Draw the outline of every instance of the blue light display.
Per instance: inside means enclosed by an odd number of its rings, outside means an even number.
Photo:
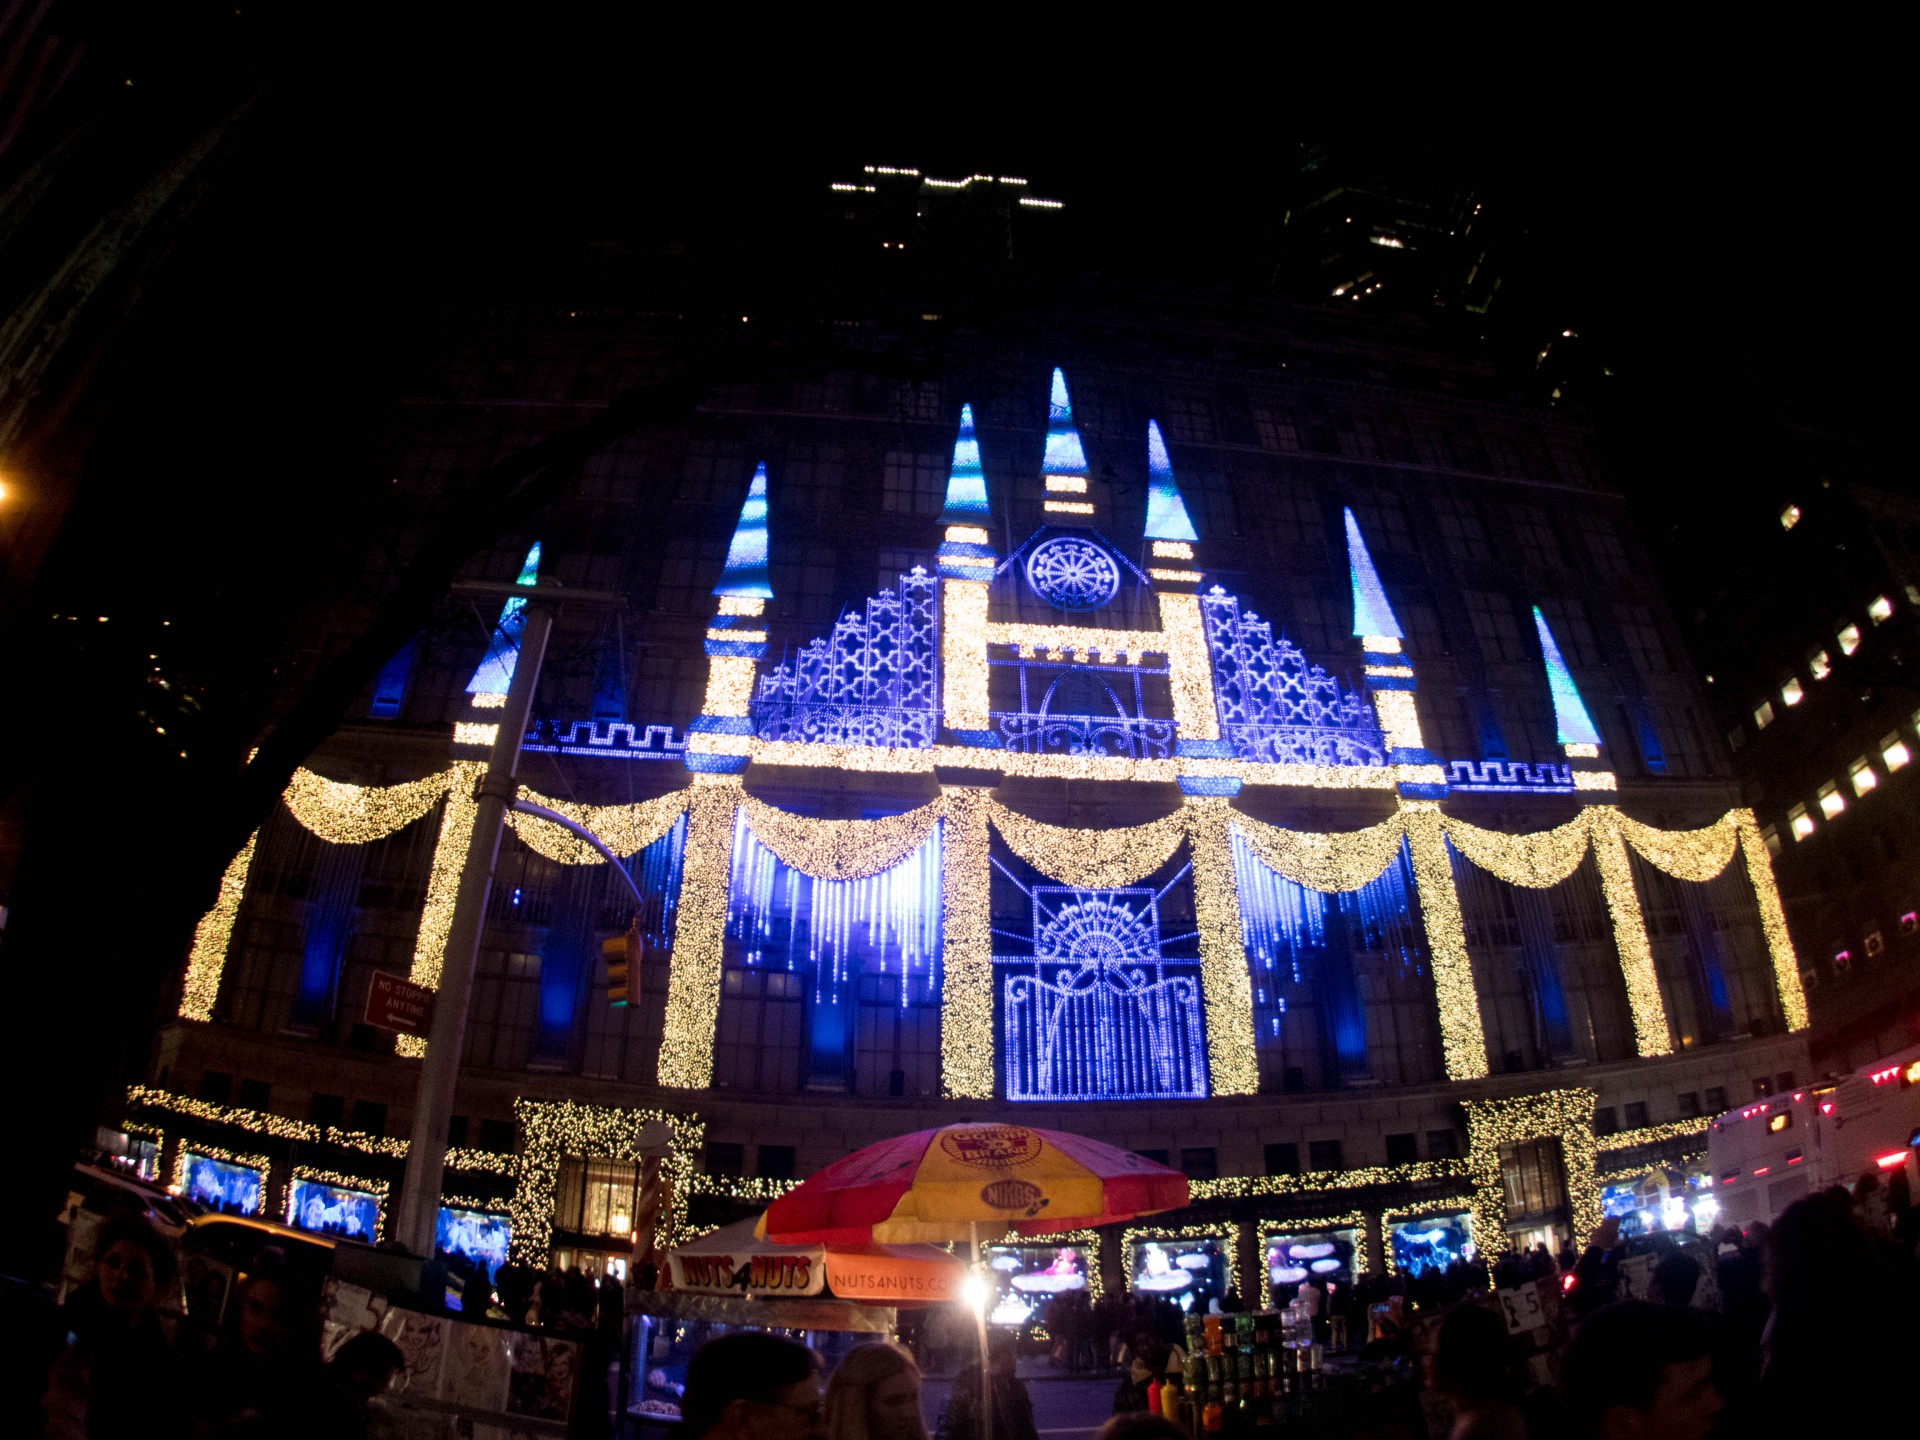
[[[365,853],[363,847],[350,845],[323,845],[317,860],[303,939],[300,979],[290,1018],[295,1027],[318,1027],[331,1011],[341,958],[355,917]]]
[[[1540,607],[1536,605],[1532,610],[1543,655],[1555,716],[1558,740],[1562,745],[1573,744],[1598,745],[1601,738],[1588,713],[1571,674]]]
[[[1081,439],[1074,424],[1071,407],[1063,371],[1057,367],[1052,374],[1048,426],[1042,468],[1042,476],[1085,477],[1088,467]]]
[[[1471,1214],[1455,1213],[1399,1223],[1391,1227],[1388,1238],[1396,1271],[1416,1278],[1429,1270],[1443,1271],[1457,1260],[1471,1260],[1474,1254]]]
[[[1192,524],[1174,477],[1170,459],[1157,422],[1149,419],[1147,433],[1149,469],[1147,518],[1145,538],[1192,542],[1199,538]]]
[[[755,836],[742,811],[736,821],[726,934],[741,944],[747,966],[804,974],[815,1005],[842,1006],[848,981],[862,971],[901,975],[900,1004],[904,1008],[915,990],[938,995],[941,951],[941,831],[937,824],[925,842],[888,869],[858,880],[834,881],[807,876],[782,863]]]
[[[288,1217],[290,1224],[311,1232],[337,1235],[372,1243],[376,1235],[379,1217],[379,1204],[376,1195],[364,1191],[297,1178],[291,1184]]]
[[[524,623],[525,597],[513,596],[504,604],[487,653],[469,681],[467,693],[473,695],[507,695],[516,666]],[[530,587],[536,583],[542,548],[536,541],[529,551],[515,584]]]
[[[684,734],[677,738],[671,725],[639,725],[632,723],[598,724],[592,721],[571,721],[563,728],[557,723],[542,721],[526,738],[522,748],[528,751],[605,759],[682,760],[687,744]]]
[[[1403,633],[1388,601],[1352,510],[1343,508],[1354,610],[1353,635],[1401,638]]]
[[[1213,668],[1215,690],[1223,737],[1236,757],[1254,761],[1327,765],[1383,765],[1387,762],[1385,740],[1366,701],[1358,694],[1344,691],[1320,666],[1310,665],[1297,647],[1273,634],[1272,624],[1251,611],[1241,612],[1237,599],[1216,586],[1200,597]]]
[[[1453,760],[1448,763],[1451,788],[1455,790],[1550,794],[1570,794],[1574,792],[1571,766],[1565,762],[1534,763],[1499,760]]]
[[[399,714],[420,653],[417,637],[401,647],[382,669],[376,680],[368,712],[370,718],[396,718]]]
[[[1196,961],[1191,953],[1196,934],[1163,935],[1160,906],[1174,886],[1190,887],[1190,866],[1181,866],[1163,886],[1100,890],[1025,883],[996,857],[995,867],[1027,893],[1030,904],[1030,932],[1016,935],[996,928],[996,945],[1032,953],[994,955],[1001,978],[1004,1088],[1009,1101],[1063,1101],[1206,1097],[1207,1090],[1202,996]]]
[[[844,611],[827,638],[817,638],[759,678],[757,697],[751,707],[755,735],[768,740],[924,748],[932,745],[938,728],[936,582],[921,567],[901,576],[894,591],[869,598],[863,610]]]
[[[261,1211],[264,1176],[260,1170],[189,1152],[183,1156],[186,1197],[211,1210],[248,1216],[258,1215]]]
[[[773,596],[769,575],[768,489],[765,463],[757,466],[731,539],[722,575],[712,592],[716,596],[769,599]]]
[[[1061,609],[1073,612],[1097,609],[1111,602],[1119,591],[1121,570],[1103,547],[1076,536],[1054,536],[1029,550],[1024,568],[1029,585],[1042,600]]]
[[[509,1220],[503,1215],[443,1207],[438,1210],[436,1225],[436,1248],[439,1253],[461,1255],[483,1268],[490,1284],[495,1280],[499,1267],[506,1261],[511,1232]]]
[[[963,404],[941,519],[943,523],[981,524],[985,521],[989,513],[986,485],[970,404]]]

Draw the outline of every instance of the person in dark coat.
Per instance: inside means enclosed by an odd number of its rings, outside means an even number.
[[[992,1400],[992,1440],[1038,1440],[1031,1399],[1024,1382],[1016,1374],[1017,1348],[1014,1336],[996,1329],[989,1339],[988,1374]],[[982,1409],[983,1393],[981,1367],[977,1361],[960,1370],[936,1431],[937,1440],[985,1440]]]
[[[174,1255],[166,1240],[142,1219],[127,1216],[107,1222],[97,1235],[93,1276],[70,1296],[61,1313],[67,1335],[65,1348],[49,1375],[45,1401],[48,1436],[62,1440],[129,1435],[169,1436],[185,1430],[177,1395],[174,1332],[158,1311],[158,1301],[175,1273]]]

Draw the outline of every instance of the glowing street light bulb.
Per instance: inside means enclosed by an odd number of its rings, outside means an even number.
[[[963,1281],[960,1288],[961,1299],[976,1316],[985,1316],[989,1290],[985,1277],[976,1270],[968,1274]]]

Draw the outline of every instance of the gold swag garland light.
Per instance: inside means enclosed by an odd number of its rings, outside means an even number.
[[[1024,816],[990,800],[989,817],[1014,854],[1053,881],[1078,888],[1105,889],[1133,883],[1163,866],[1172,856],[1187,833],[1186,813],[1178,811],[1162,819],[1137,826],[1106,829],[1083,829],[1050,825]]]
[[[329,780],[303,768],[296,771],[282,798],[293,818],[316,837],[331,844],[354,845],[370,843],[392,834],[425,815],[447,792],[451,772],[444,770],[411,782],[385,786],[363,786]]]
[[[899,815],[870,819],[825,820],[791,814],[750,796],[742,796],[741,806],[749,829],[762,846],[793,870],[821,880],[844,881],[871,877],[901,862],[927,841],[947,808],[944,797]]]
[[[1284,830],[1235,812],[1232,823],[1258,859],[1277,874],[1301,886],[1326,894],[1358,890],[1382,874],[1397,855],[1405,832],[1402,816],[1397,815],[1376,825],[1355,831],[1322,834]]]
[[[586,805],[550,798],[522,786],[521,797],[569,818],[601,839],[614,854],[625,860],[668,833],[688,805],[688,792],[682,789],[643,802],[597,806]],[[509,810],[505,821],[522,843],[549,860],[568,865],[604,864],[605,857],[577,837],[539,817]]]

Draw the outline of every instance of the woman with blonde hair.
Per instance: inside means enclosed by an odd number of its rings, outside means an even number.
[[[906,1348],[887,1341],[859,1345],[849,1350],[832,1377],[826,1394],[826,1428],[828,1440],[929,1440],[919,1405],[922,1372]]]

